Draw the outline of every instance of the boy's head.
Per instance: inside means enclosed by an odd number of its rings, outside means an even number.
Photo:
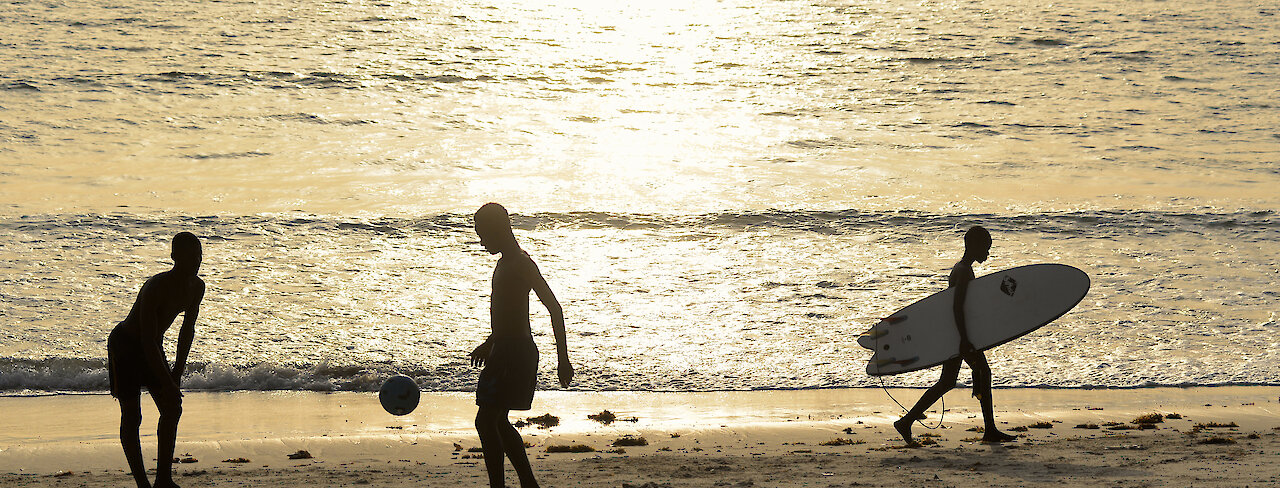
[[[202,248],[199,239],[193,234],[189,232],[183,232],[176,234],[172,241],[172,245],[171,258],[173,259],[175,268],[189,271],[193,273],[199,269],[202,257]]]
[[[968,230],[964,236],[965,246],[965,257],[977,262],[984,262],[989,256],[992,240],[990,233],[985,228],[975,225]]]
[[[505,208],[496,203],[487,203],[476,212],[474,218],[476,231],[481,243],[490,254],[497,254],[516,246],[516,241],[512,230],[509,216]]]

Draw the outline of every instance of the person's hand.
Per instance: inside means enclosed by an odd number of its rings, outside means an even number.
[[[970,341],[962,339],[960,345],[960,352],[961,356],[967,356],[975,351],[976,349]]]
[[[574,369],[566,356],[559,359],[558,370],[558,374],[560,383],[562,387],[567,388],[571,383],[574,373]]]
[[[473,367],[479,367],[483,366],[492,349],[492,343],[487,341],[476,347],[470,354],[471,363]]]

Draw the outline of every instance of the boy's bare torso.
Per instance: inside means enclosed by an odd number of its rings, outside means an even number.
[[[125,320],[118,325],[136,336],[141,336],[142,314],[149,313],[154,314],[156,327],[154,339],[159,342],[179,314],[190,310],[203,295],[204,281],[195,276],[185,277],[179,276],[170,271],[166,271],[153,276],[144,283],[138,297]]]
[[[495,336],[531,336],[529,316],[529,294],[533,286],[528,275],[535,265],[527,254],[520,252],[509,256],[505,255],[498,260],[493,274],[490,307],[492,331]]]

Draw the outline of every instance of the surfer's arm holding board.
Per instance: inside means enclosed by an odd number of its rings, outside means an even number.
[[[952,270],[948,278],[949,286],[955,288],[953,310],[956,325],[960,338],[960,346],[959,351],[961,355],[965,355],[975,350],[967,333],[967,325],[965,319],[964,306],[969,283],[973,278],[974,274],[970,263],[966,261],[960,261]]]

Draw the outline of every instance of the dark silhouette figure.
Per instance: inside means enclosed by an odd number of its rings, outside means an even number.
[[[178,423],[182,412],[180,382],[194,336],[194,327],[206,285],[197,275],[202,259],[201,243],[196,236],[188,232],[181,232],[173,238],[171,256],[174,262],[173,269],[155,275],[145,282],[127,317],[114,328],[108,337],[108,359],[111,393],[118,401],[121,409],[120,439],[131,471],[139,488],[152,488],[145,470],[139,438],[139,430],[142,418],[140,407],[141,387],[146,386],[159,411],[156,488],[177,488],[172,478],[172,462]],[[169,368],[162,346],[163,336],[179,313],[184,313],[173,368]]]
[[[973,377],[973,396],[979,400],[984,418],[983,442],[1007,442],[1016,438],[998,430],[995,423],[991,393],[991,372],[983,352],[976,351],[968,337],[964,315],[964,305],[969,283],[975,279],[972,266],[974,262],[983,262],[988,258],[992,242],[989,232],[981,226],[973,226],[964,235],[965,252],[962,258],[952,269],[948,278],[948,288],[955,288],[953,309],[960,340],[959,356],[943,363],[939,380],[925,392],[915,405],[899,420],[894,422],[894,426],[908,445],[918,445],[912,437],[911,430],[914,421],[925,418],[924,412],[946,393],[954,388],[962,361],[969,364]]]
[[[557,347],[559,382],[566,388],[574,375],[568,356],[563,315],[561,307],[533,260],[521,249],[514,236],[507,211],[499,204],[487,203],[475,213],[475,227],[482,246],[491,254],[501,254],[493,272],[490,306],[492,334],[469,355],[473,366],[484,366],[478,381],[476,402],[478,409],[475,423],[483,450],[490,486],[494,488],[504,487],[503,454],[508,457],[519,478],[521,487],[538,487],[529,463],[522,438],[508,420],[509,410],[530,410],[536,384],[538,352],[531,334],[529,318],[529,291],[533,291],[549,312]]]

